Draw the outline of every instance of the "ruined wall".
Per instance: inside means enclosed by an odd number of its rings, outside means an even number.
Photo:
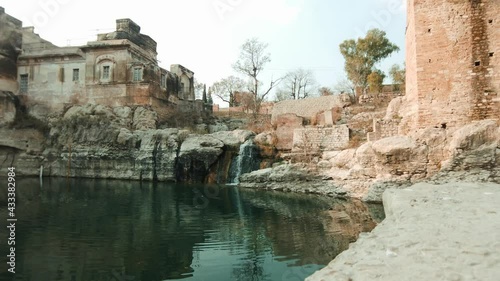
[[[499,83],[500,77],[498,46],[500,46],[500,0],[408,0],[407,53],[407,97],[411,112],[416,110],[418,116],[405,116],[404,125],[413,124],[415,129],[445,124],[449,128],[456,128],[472,121],[489,118],[500,119]]]
[[[387,119],[389,120],[381,119],[374,119],[373,121],[373,125],[374,131],[367,134],[367,137],[368,141],[375,141],[384,138],[400,135],[399,128],[400,123],[401,119]]]
[[[318,127],[295,129],[293,136],[293,151],[328,151],[345,149],[349,144],[349,129],[347,125],[341,125],[337,126],[324,128]]]
[[[181,65],[177,64],[172,64],[169,70],[174,74],[178,76],[180,85],[178,96],[182,99],[186,100],[195,101],[194,80],[194,72]]]
[[[138,46],[143,50],[148,53],[148,55],[156,60],[157,54],[157,43],[152,38],[147,35],[139,33],[141,29],[139,25],[134,22],[130,19],[116,19],[116,31],[110,33],[102,34],[98,34],[98,41],[115,40],[120,40],[124,39],[128,40]]]
[[[337,107],[345,107],[343,106],[350,103],[350,98],[346,95],[333,95],[327,96],[308,98],[299,100],[286,100],[275,104],[272,110],[272,123],[281,115],[286,114],[294,114],[300,117],[312,119],[315,118],[316,114]]]

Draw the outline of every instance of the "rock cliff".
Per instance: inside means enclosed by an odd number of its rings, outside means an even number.
[[[10,130],[4,127],[0,139],[0,154],[5,160],[3,165],[15,166],[20,175],[38,176],[43,165],[43,176],[66,176],[73,177],[194,182],[206,182],[211,170],[223,157],[226,151],[234,151],[233,155],[237,155],[241,144],[255,136],[252,132],[239,130],[202,135],[193,134],[189,131],[173,128],[157,129],[158,117],[155,111],[145,107],[120,107],[112,108],[100,105],[71,106],[62,116],[50,118],[46,133],[36,129]],[[231,162],[232,158],[224,160]]]

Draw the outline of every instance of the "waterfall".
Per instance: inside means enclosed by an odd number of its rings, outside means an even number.
[[[260,164],[259,149],[254,143],[252,139],[247,140],[247,141],[240,145],[239,153],[233,160],[230,167],[228,177],[228,184],[238,184],[240,175],[254,171],[259,169]]]

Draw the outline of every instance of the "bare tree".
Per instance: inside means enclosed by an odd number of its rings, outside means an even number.
[[[195,98],[196,99],[202,99],[203,91],[205,86],[204,83],[202,83],[195,78],[194,80]]]
[[[333,90],[331,88],[327,87],[324,86],[324,87],[319,88],[318,91],[320,96],[329,96],[334,94]]]
[[[345,93],[354,96],[355,94],[355,87],[353,83],[349,80],[344,78],[337,81],[337,82],[334,86],[333,90],[340,93]]]
[[[218,81],[213,84],[211,88],[213,94],[219,98],[223,101],[229,103],[230,108],[235,106],[235,93],[242,92],[246,85],[245,81],[240,78],[233,76],[229,76]]]
[[[254,109],[254,115],[259,112],[262,103],[273,88],[277,86],[281,82],[282,78],[275,79],[271,79],[269,86],[261,90],[260,87],[264,85],[260,80],[260,75],[263,70],[265,65],[271,61],[270,54],[266,52],[267,44],[260,42],[257,38],[253,38],[247,40],[241,47],[239,59],[237,61],[233,66],[236,71],[243,74],[251,80],[250,82],[249,91],[253,95]]]
[[[283,81],[284,85],[277,93],[277,98],[282,100],[287,99],[301,99],[309,97],[313,92],[316,83],[312,71],[300,68],[286,74]]]

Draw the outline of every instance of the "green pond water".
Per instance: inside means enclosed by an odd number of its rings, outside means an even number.
[[[150,281],[173,280],[219,281],[232,280],[301,280],[323,267],[355,240],[361,231],[370,231],[383,217],[382,205],[367,205],[357,201],[336,200],[329,197],[248,190],[230,186],[188,185],[101,180],[45,178],[41,186],[39,179],[17,179],[16,201],[16,274],[7,272],[7,232],[0,232],[1,271],[0,280],[53,281]],[[7,197],[5,189],[0,196],[1,225],[5,228],[7,213]]]

